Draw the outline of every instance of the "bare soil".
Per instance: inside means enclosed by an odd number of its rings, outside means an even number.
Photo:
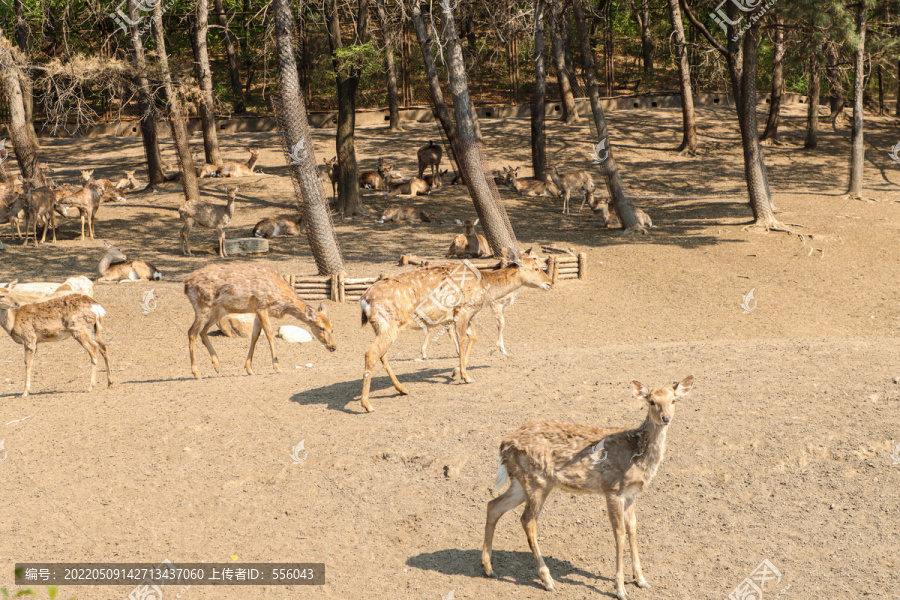
[[[725,598],[766,558],[782,573],[765,587],[765,598],[897,597],[900,584],[900,466],[889,456],[900,439],[900,344],[898,340],[900,169],[887,154],[900,137],[896,120],[867,117],[865,202],[843,199],[848,174],[849,133],[823,124],[818,151],[803,151],[803,107],[783,115],[782,145],[765,148],[768,171],[781,221],[802,225],[811,238],[743,230],[750,220],[734,111],[700,109],[701,156],[681,157],[671,151],[680,140],[680,111],[657,110],[610,113],[611,135],[628,189],[657,225],[649,236],[625,237],[600,227],[588,210],[563,217],[560,200],[503,196],[522,245],[572,247],[589,255],[589,279],[562,282],[550,292],[526,290],[507,314],[508,357],[489,355],[496,329],[489,312],[480,315],[468,386],[450,381],[454,351],[447,337],[436,338],[427,361],[418,359],[422,334],[409,331],[388,354],[411,395],[398,396],[382,370],[374,377],[371,415],[359,407],[363,354],[374,334],[360,327],[357,305],[328,303],[339,350],[331,355],[319,344],[277,345],[284,373],[274,374],[265,341],[257,347],[255,377],[242,371],[249,340],[213,337],[224,368],[217,375],[201,349],[202,380],[190,377],[186,333],[193,316],[180,282],[187,273],[217,259],[215,232],[195,227],[192,259],[179,254],[179,190],[130,195],[127,204],[100,208],[96,241],[80,242],[76,220],[64,222],[59,244],[9,248],[0,255],[0,281],[52,281],[95,272],[104,239],[163,270],[163,282],[96,286],[117,385],[87,395],[89,360],[73,340],[39,346],[32,396],[22,400],[22,348],[0,335],[0,586],[11,585],[12,563],[45,561],[188,562],[325,562],[327,582],[323,587],[199,587],[165,593],[183,598],[443,598],[546,598],[515,510],[499,522],[493,563],[500,580],[483,578],[480,561],[484,519],[502,437],[532,418],[553,418],[594,425],[638,425],[646,410],[629,393],[633,378],[655,387],[695,374],[697,385],[675,414],[660,474],[637,500],[640,544],[649,591],[627,586],[634,600]],[[615,550],[602,498],[555,493],[538,528],[541,547],[562,598],[614,597]],[[414,202],[441,215],[443,224],[374,224],[387,199],[367,196],[373,215],[335,223],[351,276],[398,272],[397,255],[441,256],[458,230],[451,220],[475,215],[464,189],[450,186]],[[248,143],[260,147],[264,177],[241,178],[237,209],[228,237],[247,236],[259,218],[295,214],[293,193],[276,133],[221,135],[226,158],[244,160]],[[76,181],[80,167],[114,180],[126,169],[143,169],[139,140],[109,139],[45,139],[41,154],[61,181]],[[436,125],[418,125],[399,135],[380,129],[360,130],[357,143],[363,167],[372,169],[380,155],[410,175],[418,146],[437,136]],[[528,121],[482,121],[487,154],[493,166],[530,164]],[[549,160],[570,167],[586,168],[593,134],[584,120],[579,127],[548,124]],[[306,239],[273,239],[270,255],[250,259],[286,274],[315,273]],[[62,598],[124,599],[130,587],[63,588]],[[333,131],[315,131],[319,159],[333,155]],[[224,180],[202,180],[203,195],[224,202]],[[153,289],[158,307],[145,315],[140,301]],[[309,455],[296,465],[290,451],[302,440]],[[750,290],[755,292],[747,313],[740,304]]]

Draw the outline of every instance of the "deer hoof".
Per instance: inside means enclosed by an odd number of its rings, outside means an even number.
[[[648,584],[646,580],[642,575],[635,578],[635,580],[636,586],[643,589],[647,589],[651,587],[649,583]]]
[[[366,412],[369,413],[373,412],[376,410],[369,403],[364,401],[363,406]]]
[[[402,385],[396,388],[398,392],[402,395],[409,395],[409,394],[408,390]]]
[[[557,591],[553,580],[549,573],[549,568],[548,570],[546,567],[540,570],[540,578],[544,587],[548,591]]]
[[[194,377],[194,378],[199,380],[201,377],[200,371],[197,369],[192,369],[192,373]]]

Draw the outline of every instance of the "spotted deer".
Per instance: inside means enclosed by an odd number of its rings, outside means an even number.
[[[226,205],[219,205],[201,201],[186,202],[179,209],[179,216],[184,222],[181,234],[183,253],[188,256],[192,256],[190,249],[189,238],[190,231],[195,223],[208,228],[216,230],[218,235],[218,253],[220,257],[226,257],[227,253],[225,249],[225,229],[233,218],[236,195],[240,188],[225,188],[228,197]]]
[[[247,162],[243,163],[237,162],[224,162],[221,166],[217,168],[217,173],[219,177],[240,177],[258,175],[253,171],[258,158],[258,151],[250,147],[245,148],[251,155]]]
[[[534,178],[518,178],[519,167],[514,168],[510,166],[506,173],[506,184],[514,191],[523,196],[535,197],[540,196],[559,197],[562,193],[556,185],[551,181],[545,181]]]
[[[98,265],[98,271],[100,275],[99,282],[115,282],[145,280],[161,280],[161,272],[153,265],[141,260],[129,260],[119,249],[112,246],[109,242],[104,240],[107,251],[101,259]]]
[[[604,428],[547,420],[531,421],[502,441],[500,448],[500,468],[496,479],[495,494],[510,480],[510,485],[505,492],[488,503],[482,559],[485,575],[495,577],[491,564],[492,541],[497,521],[506,513],[524,502],[526,506],[521,521],[537,565],[541,581],[547,590],[555,590],[554,582],[540,552],[537,539],[537,521],[546,500],[554,489],[583,494],[604,494],[616,546],[616,593],[619,600],[629,599],[624,586],[624,549],[626,534],[630,543],[634,579],[639,588],[650,587],[644,578],[639,557],[636,530],[635,497],[653,479],[664,456],[667,429],[674,415],[676,401],[690,392],[695,378],[691,376],[668,387],[650,389],[637,381],[632,381],[632,394],[647,403],[647,417],[636,429]]]
[[[623,228],[621,220],[615,207],[610,205],[609,201],[605,198],[592,197],[589,204],[594,214],[598,215],[603,222],[603,225],[608,228]],[[648,214],[639,208],[635,208],[635,214],[638,220],[638,224],[647,228],[652,228],[653,224]]]
[[[95,235],[94,220],[96,214],[102,201],[102,190],[95,180],[89,180],[82,188],[75,192],[62,196],[56,200],[59,206],[64,207],[72,207],[78,211],[81,219],[81,241],[85,241],[85,222],[87,222],[89,236],[93,240]]]
[[[112,181],[108,179],[94,179],[93,177],[94,169],[89,170],[81,170],[81,182],[83,186],[92,181],[103,190],[115,187]]]
[[[428,144],[419,148],[417,152],[418,166],[418,178],[422,179],[426,167],[430,167],[432,175],[440,170],[440,164],[442,156],[442,147],[431,140]]]
[[[35,188],[31,179],[25,179],[22,183],[25,208],[25,240],[23,244],[27,245],[29,234],[35,242],[35,247],[38,244],[36,234],[39,223],[43,228],[41,243],[45,242],[48,228],[53,229],[53,242],[57,241],[56,235],[57,227],[56,210],[55,212],[56,198],[52,189],[47,186]]]
[[[208,330],[227,314],[256,314],[249,351],[245,364],[246,372],[252,376],[252,361],[255,347],[261,331],[264,331],[269,342],[274,370],[280,372],[270,317],[279,318],[291,316],[306,324],[315,338],[333,353],[336,349],[331,325],[323,303],[316,310],[302,302],[286,281],[272,269],[245,262],[237,262],[225,264],[212,264],[190,273],[185,279],[184,290],[195,311],[195,319],[188,332],[191,369],[194,377],[199,379],[201,375],[196,363],[195,348],[198,334],[209,352],[216,372],[220,369],[218,357],[208,337]]]
[[[23,345],[25,353],[25,384],[22,396],[27,397],[30,390],[33,361],[38,343],[60,341],[72,336],[87,351],[91,359],[91,374],[89,392],[94,388],[99,352],[106,364],[108,387],[112,387],[113,382],[107,348],[101,336],[101,322],[106,313],[103,307],[89,296],[78,294],[71,294],[36,303],[21,305],[11,294],[17,282],[13,281],[4,287],[0,287],[0,325],[16,343]]]
[[[362,295],[360,303],[363,326],[371,324],[377,336],[366,352],[361,404],[368,413],[374,410],[369,401],[371,380],[377,361],[380,360],[397,391],[405,396],[408,392],[405,387],[400,383],[387,360],[386,353],[402,330],[417,327],[432,329],[453,320],[459,345],[460,366],[457,371],[462,381],[468,383],[473,381],[465,371],[477,337],[471,321],[484,306],[525,286],[549,290],[552,285],[551,278],[543,271],[537,257],[529,251],[521,254],[510,247],[510,266],[492,271],[479,271],[468,265],[442,265],[417,269],[379,280]]]
[[[576,170],[571,172],[560,174],[556,165],[550,171],[551,178],[553,182],[563,193],[564,198],[563,205],[563,214],[569,214],[569,201],[572,193],[582,192],[583,196],[583,200],[579,211],[583,209],[585,203],[593,199],[593,191],[595,187],[590,173],[585,170]]]

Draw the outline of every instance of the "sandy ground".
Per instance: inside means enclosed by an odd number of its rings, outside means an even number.
[[[701,156],[683,158],[667,150],[679,142],[679,111],[629,111],[609,114],[615,148],[629,191],[659,226],[648,236],[624,238],[585,213],[562,216],[560,200],[519,198],[502,193],[522,244],[570,246],[589,255],[589,280],[562,282],[550,292],[526,290],[507,314],[508,357],[488,354],[496,333],[490,314],[481,315],[469,386],[450,382],[453,349],[446,337],[435,340],[429,361],[418,360],[421,333],[406,333],[388,354],[411,395],[398,397],[381,369],[373,381],[374,414],[363,414],[359,402],[363,354],[374,334],[360,327],[356,304],[328,304],[339,350],[333,355],[317,344],[294,346],[277,340],[284,373],[273,374],[266,344],[259,345],[252,378],[242,371],[248,340],[214,337],[224,369],[216,375],[201,348],[202,381],[190,377],[185,332],[193,317],[180,282],[188,272],[216,260],[214,231],[194,229],[192,259],[179,254],[179,192],[130,195],[128,203],[100,209],[96,241],[80,242],[75,221],[64,222],[59,243],[0,253],[0,281],[60,281],[69,275],[93,274],[107,238],[131,257],[152,261],[164,272],[164,282],[98,286],[95,295],[108,312],[104,325],[117,386],[87,394],[88,357],[73,341],[39,346],[32,397],[22,400],[22,348],[0,336],[0,571],[0,586],[9,585],[14,562],[61,561],[162,562],[325,562],[327,583],[322,587],[167,588],[164,598],[415,598],[545,598],[516,510],[500,520],[493,563],[500,580],[483,578],[479,560],[485,514],[502,437],[531,418],[545,417],[598,425],[637,426],[646,411],[629,393],[632,378],[657,387],[694,373],[697,385],[676,412],[660,474],[637,500],[643,566],[652,589],[627,588],[634,599],[724,599],[766,558],[782,575],[764,588],[764,598],[897,598],[900,582],[900,466],[890,455],[900,438],[900,343],[898,337],[900,169],[887,154],[900,137],[896,120],[869,118],[866,127],[866,193],[874,202],[845,200],[850,134],[823,125],[819,151],[804,152],[801,111],[783,117],[783,145],[765,149],[771,184],[782,221],[803,225],[812,238],[744,231],[749,218],[735,116],[726,109],[700,109]],[[540,545],[563,598],[614,598],[615,550],[603,498],[555,493],[540,519]],[[399,253],[438,256],[457,231],[451,220],[475,215],[462,188],[446,188],[415,203],[438,213],[446,222],[416,226],[373,223],[386,199],[368,197],[374,215],[336,224],[350,275],[396,272]],[[222,135],[225,157],[244,160],[248,143],[261,147],[260,165],[269,176],[243,179],[230,237],[243,236],[262,216],[293,215],[293,194],[275,133]],[[79,167],[110,178],[143,165],[139,141],[109,138],[97,140],[45,140],[42,155],[62,181],[74,181]],[[408,175],[415,167],[415,149],[438,133],[434,125],[420,125],[396,135],[381,129],[360,130],[357,145],[365,169],[383,155]],[[529,164],[528,121],[483,121],[491,166]],[[584,167],[593,135],[584,121],[575,128],[549,123],[549,155],[553,163]],[[252,259],[287,274],[312,274],[315,268],[305,239],[276,239],[267,257]],[[65,587],[62,598],[125,599],[131,587]],[[319,158],[333,155],[333,132],[315,131]],[[222,201],[225,181],[202,181],[204,195]],[[159,305],[146,315],[140,301],[151,288]],[[296,464],[290,451],[302,440],[308,456]],[[755,303],[748,314],[739,304],[752,289]]]

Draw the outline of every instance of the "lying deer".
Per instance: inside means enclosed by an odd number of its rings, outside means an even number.
[[[465,370],[477,337],[470,322],[484,306],[525,286],[549,290],[552,285],[551,278],[543,271],[537,258],[528,251],[522,255],[510,248],[510,266],[492,271],[479,271],[467,265],[443,265],[412,270],[378,281],[363,294],[360,300],[363,325],[371,324],[377,336],[366,352],[361,403],[367,412],[374,410],[368,400],[372,375],[379,358],[397,391],[405,396],[408,392],[396,377],[387,360],[386,353],[402,330],[414,327],[432,329],[453,320],[459,345],[460,366],[457,371],[462,381],[469,383],[473,381]]]
[[[592,197],[589,204],[594,214],[599,215],[603,222],[603,225],[608,228],[623,228],[621,220],[615,207],[610,205],[606,198],[600,198]],[[638,224],[647,228],[652,228],[653,224],[648,214],[639,208],[635,208],[635,214],[638,220]]]
[[[101,320],[106,313],[101,305],[88,296],[73,294],[22,306],[13,298],[12,291],[18,281],[13,281],[5,287],[0,287],[0,324],[15,342],[24,346],[26,371],[23,397],[27,397],[30,389],[33,360],[38,343],[60,341],[72,336],[91,356],[91,375],[89,391],[94,388],[98,360],[97,355],[98,349],[106,363],[108,387],[113,385],[107,348],[101,336]]]
[[[429,185],[431,190],[436,190],[442,188],[442,177],[448,173],[448,170],[443,170],[438,169],[437,173],[424,176],[424,181]]]
[[[442,150],[441,146],[431,141],[427,145],[423,146],[417,151],[418,167],[418,178],[422,179],[426,167],[431,167],[432,176],[440,170],[440,164],[442,156]]]
[[[475,232],[475,228],[479,223],[480,219],[476,219],[474,223],[468,219],[464,222],[457,219],[455,223],[463,228],[463,233],[457,235],[451,244],[446,257],[475,258],[490,256],[492,253],[485,237]]]
[[[585,203],[593,199],[594,184],[591,176],[589,172],[585,170],[577,170],[560,175],[556,165],[550,171],[551,178],[554,184],[562,191],[564,196],[563,207],[563,214],[569,214],[569,202],[572,192],[583,192],[583,200],[579,210],[583,209]]]
[[[119,249],[112,246],[109,242],[104,240],[104,245],[108,249],[98,264],[98,271],[101,276],[98,282],[115,282],[145,280],[161,280],[161,274],[155,266],[142,260],[129,260]]]
[[[424,210],[408,206],[402,206],[398,204],[392,204],[383,213],[380,220],[375,222],[380,223],[390,222],[401,223],[406,222],[413,223],[430,222],[434,221],[434,217]]]
[[[385,162],[383,158],[379,158],[377,170],[367,170],[360,173],[359,180],[359,187],[363,189],[368,189],[381,190],[387,188],[392,166]]]
[[[544,181],[534,178],[518,178],[519,167],[513,168],[510,165],[506,175],[506,184],[520,195],[529,197],[546,196],[559,197],[562,193],[556,185],[551,181]]]
[[[253,229],[253,236],[258,237],[271,238],[281,236],[286,236],[299,237],[305,228],[301,219],[296,220],[280,218],[265,218],[258,222]]]
[[[94,179],[93,174],[94,170],[92,169],[90,170],[81,170],[81,181],[83,186],[89,182],[93,181],[103,190],[115,187],[112,181],[108,179]]]
[[[131,171],[125,171],[126,177],[121,179],[116,183],[115,188],[121,190],[136,190],[141,185],[135,177],[135,172],[137,172],[133,170]]]
[[[195,378],[201,378],[195,357],[195,347],[198,334],[209,352],[215,369],[218,373],[220,367],[217,355],[208,337],[208,330],[227,314],[256,314],[249,351],[245,364],[246,372],[252,376],[252,361],[255,347],[261,330],[265,331],[271,350],[273,365],[276,372],[281,370],[275,351],[273,330],[269,318],[279,318],[291,316],[307,324],[315,338],[333,353],[336,349],[330,322],[323,304],[316,310],[302,302],[284,279],[273,270],[250,263],[238,262],[226,264],[212,264],[192,272],[185,279],[185,292],[195,311],[195,319],[188,332],[191,369]]]
[[[185,222],[181,232],[182,244],[182,250],[185,255],[192,256],[190,249],[189,238],[190,231],[195,223],[208,228],[216,230],[218,235],[218,253],[220,257],[226,257],[225,242],[225,230],[234,215],[234,204],[239,187],[225,188],[228,197],[226,205],[217,205],[202,201],[187,202],[179,208],[179,216]]]
[[[401,195],[410,197],[420,195],[426,195],[431,193],[432,186],[423,179],[414,176],[410,181],[403,183],[395,184],[387,195],[390,196],[396,196]]]
[[[538,567],[540,579],[547,590],[555,590],[554,582],[540,552],[537,539],[537,520],[545,502],[555,487],[572,493],[605,494],[616,547],[616,593],[619,600],[629,599],[624,586],[624,549],[626,532],[630,543],[634,578],[638,587],[649,587],[642,573],[636,536],[635,496],[653,480],[664,454],[667,428],[673,418],[676,401],[691,390],[694,377],[690,376],[669,387],[649,389],[638,381],[632,381],[633,396],[647,402],[647,417],[637,429],[603,428],[546,420],[531,421],[502,441],[500,448],[500,469],[496,479],[495,494],[509,479],[512,483],[505,492],[488,503],[482,559],[485,574],[493,578],[491,555],[494,530],[501,516],[524,502],[526,506],[521,521]]]
[[[239,177],[257,175],[253,170],[258,158],[258,151],[247,146],[247,150],[251,155],[249,159],[246,163],[230,162],[224,162],[221,167],[217,167],[217,173],[219,177]]]

